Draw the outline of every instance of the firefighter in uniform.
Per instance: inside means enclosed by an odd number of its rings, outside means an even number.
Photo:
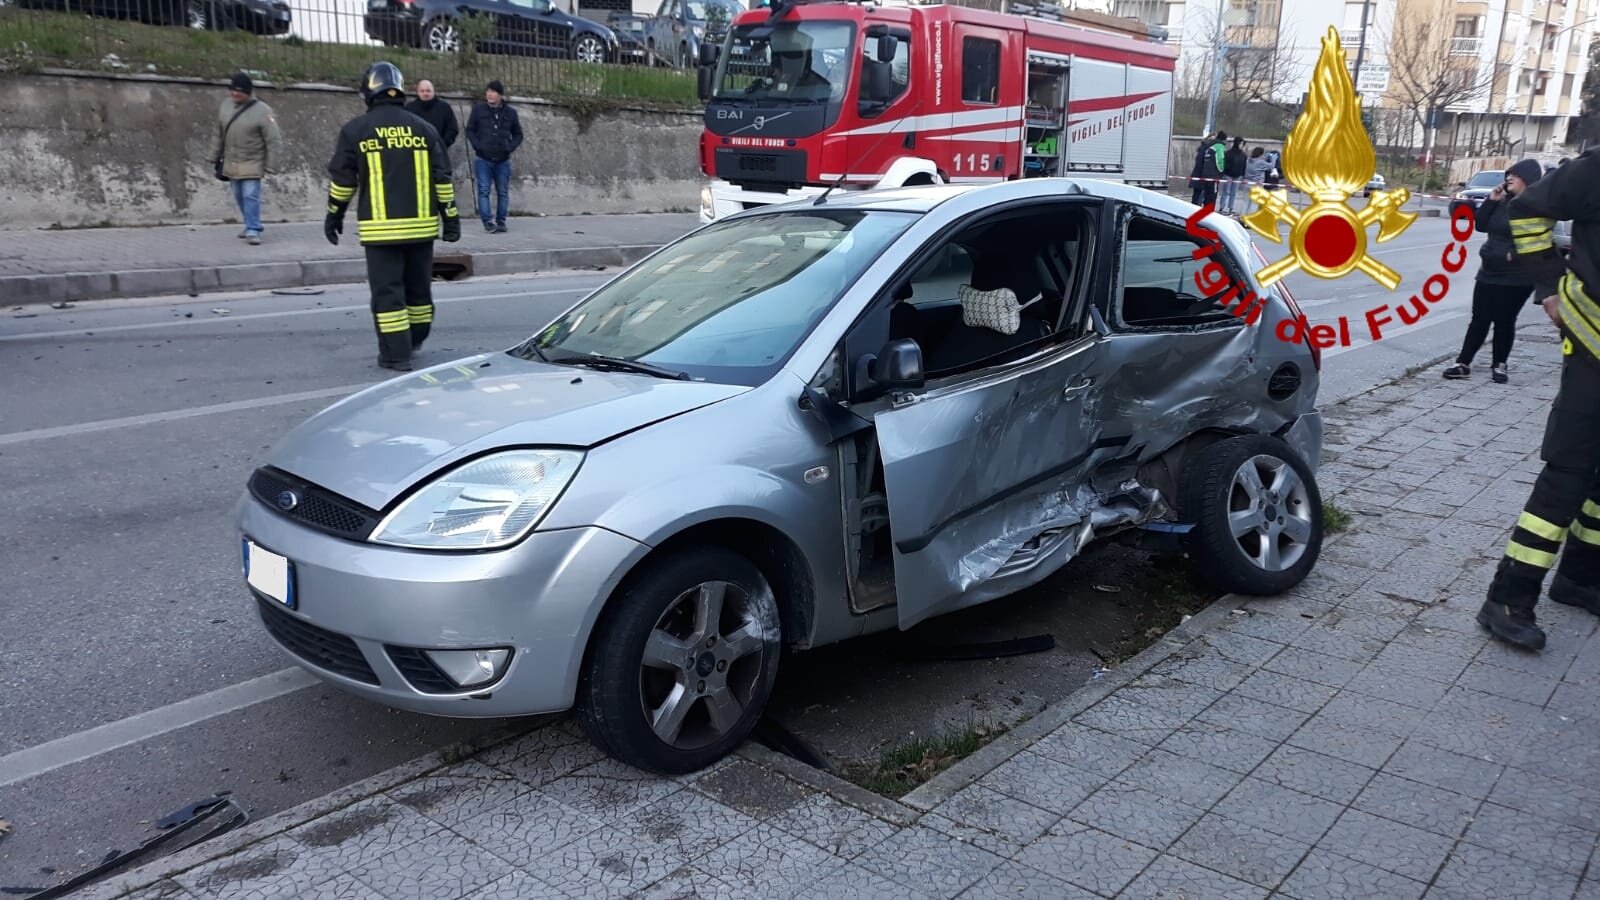
[[[1518,520],[1477,621],[1502,641],[1532,650],[1543,649],[1546,636],[1536,623],[1534,610],[1546,573],[1555,568],[1549,589],[1549,599],[1600,615],[1600,301],[1600,153],[1593,149],[1540,179],[1510,203],[1510,222],[1517,260],[1532,271],[1537,297],[1561,332],[1563,364],[1559,391],[1549,415],[1541,451],[1545,465]],[[1564,261],[1553,245],[1553,226],[1558,220],[1572,220],[1571,255]]]
[[[329,169],[331,180],[325,234],[330,243],[338,244],[346,209],[357,197],[358,236],[365,250],[373,316],[379,344],[379,366],[410,372],[412,354],[429,335],[433,318],[431,291],[434,239],[441,236],[447,243],[459,240],[460,230],[450,166],[442,139],[428,122],[404,109],[405,98],[402,74],[392,63],[378,61],[367,70],[361,90],[369,111],[343,125]]]

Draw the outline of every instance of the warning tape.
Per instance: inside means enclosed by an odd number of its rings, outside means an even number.
[[[1202,177],[1169,176],[1173,179],[1183,179],[1186,184],[1198,181],[1221,184],[1231,182],[1239,183],[1241,187],[1254,186],[1260,186],[1269,190],[1288,189],[1292,188],[1301,193],[1305,193],[1292,185],[1286,180],[1280,180],[1277,184],[1269,186],[1263,181],[1245,181],[1241,178],[1234,179]],[[1448,201],[1457,199],[1452,195],[1440,195],[1421,193],[1408,189],[1411,198],[1416,199],[1422,198],[1444,200]],[[1377,190],[1390,191],[1395,189],[1387,187]],[[1464,200],[1460,202],[1470,202]]]

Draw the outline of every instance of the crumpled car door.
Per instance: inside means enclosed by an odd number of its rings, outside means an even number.
[[[1085,337],[1041,361],[923,390],[873,416],[883,465],[893,547],[899,623],[902,630],[930,617],[978,604],[1014,591],[1047,575],[1018,555],[1053,555],[1062,562],[1050,539],[1074,540],[1074,526],[1090,514],[1098,499],[1084,476],[1127,443],[1127,435],[1103,433],[1099,409],[1110,373],[1104,362],[1102,337]]]

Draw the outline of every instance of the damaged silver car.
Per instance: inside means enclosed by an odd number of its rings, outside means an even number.
[[[664,773],[696,770],[734,749],[762,716],[785,647],[809,648],[918,622],[1027,588],[1106,536],[1167,540],[1187,549],[1201,575],[1220,590],[1272,595],[1296,585],[1316,563],[1322,538],[1317,350],[1276,338],[1277,323],[1300,314],[1289,294],[1254,281],[1259,257],[1237,222],[1211,216],[1214,241],[1185,226],[1195,207],[1157,193],[1105,182],[1038,179],[983,186],[939,186],[833,196],[732,215],[669,244],[570,308],[523,344],[399,377],[342,400],[287,435],[252,476],[238,511],[246,579],[268,634],[296,660],[325,680],[383,704],[445,716],[509,716],[575,709],[592,740],[620,760]],[[1224,309],[1210,262],[1264,302],[1257,318]]]

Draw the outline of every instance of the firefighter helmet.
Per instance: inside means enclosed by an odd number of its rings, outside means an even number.
[[[378,98],[384,96],[396,98],[404,98],[404,85],[402,73],[394,64],[386,61],[380,61],[370,65],[365,74],[361,90],[363,97],[369,105]]]

